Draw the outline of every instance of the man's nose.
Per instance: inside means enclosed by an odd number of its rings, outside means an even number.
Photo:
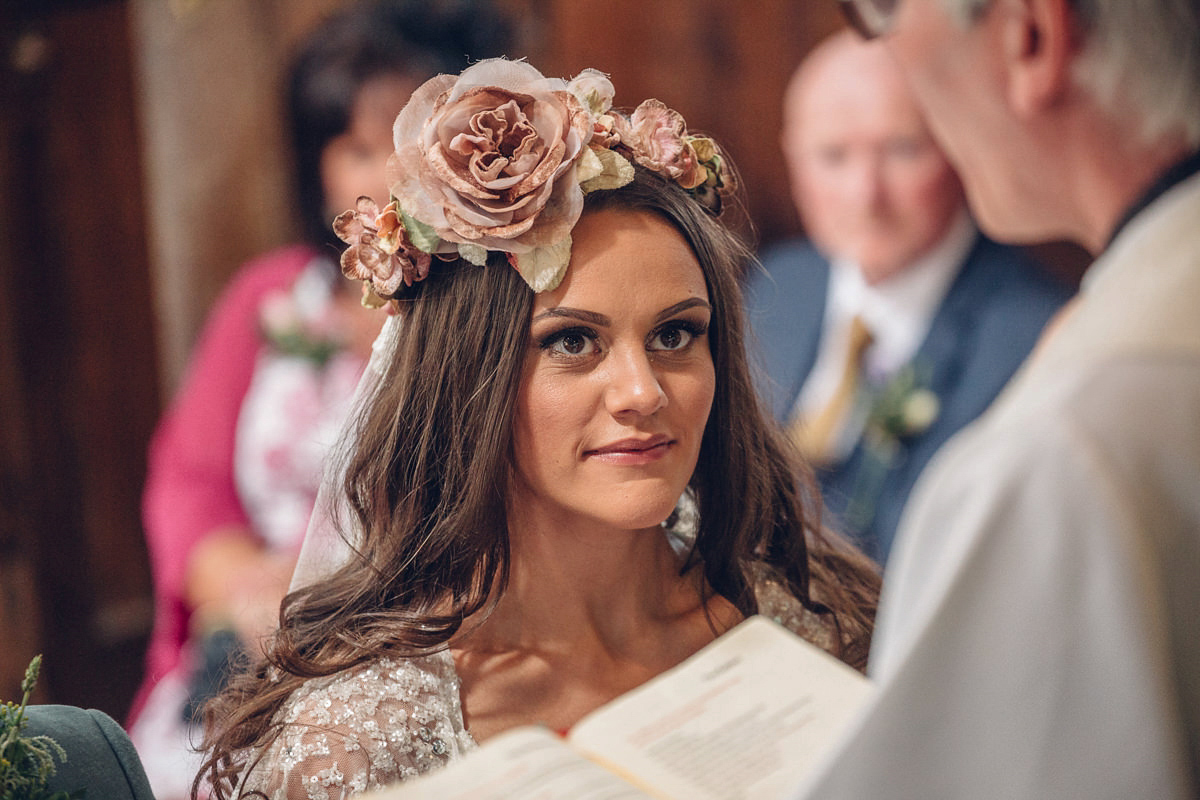
[[[884,169],[881,159],[874,157],[865,157],[856,162],[848,178],[851,190],[859,207],[863,209],[875,209],[882,203],[885,195]]]

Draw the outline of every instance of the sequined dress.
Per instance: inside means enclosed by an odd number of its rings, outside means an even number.
[[[279,711],[283,732],[252,768],[240,789],[243,797],[259,791],[270,800],[344,800],[429,771],[461,757],[478,746],[465,725],[460,696],[460,683],[451,654],[446,651],[412,658],[381,657],[334,675],[307,680]],[[760,613],[771,616],[800,636],[829,651],[835,639],[831,625],[805,609],[777,583],[763,580],[756,588]]]

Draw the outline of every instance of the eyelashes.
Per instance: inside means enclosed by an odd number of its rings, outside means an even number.
[[[708,323],[701,323],[691,320],[680,319],[671,321],[658,328],[651,336],[651,342],[659,342],[664,346],[656,348],[649,348],[657,351],[674,352],[684,350],[694,341],[705,335],[708,329]]]
[[[539,349],[559,358],[585,358],[598,352],[600,336],[596,330],[588,326],[576,325],[552,331],[537,339]],[[653,330],[646,340],[646,350],[667,354],[686,351],[694,342],[707,334],[709,326],[707,322],[685,319],[669,320]]]
[[[568,357],[585,355],[597,346],[597,333],[591,328],[584,326],[573,326],[556,330],[546,335],[539,340],[539,349]]]

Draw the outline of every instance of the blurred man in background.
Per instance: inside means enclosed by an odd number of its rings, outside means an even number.
[[[763,253],[764,271],[751,276],[750,316],[766,364],[773,407],[816,471],[833,525],[848,533],[879,563],[885,562],[903,506],[921,470],[946,439],[985,410],[1029,352],[1047,321],[1068,297],[1068,291],[1018,251],[981,237],[967,209],[960,181],[931,136],[913,97],[884,48],[844,30],[821,43],[795,71],[785,95],[782,140],[795,202],[809,238],[779,244]]]

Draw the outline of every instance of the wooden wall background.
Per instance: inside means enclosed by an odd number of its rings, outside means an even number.
[[[0,0],[0,700],[15,699],[23,668],[35,651],[47,656],[39,700],[97,707],[121,718],[136,686],[151,615],[149,577],[139,511],[146,447],[160,410],[176,386],[208,308],[233,271],[249,257],[290,239],[295,232],[279,117],[280,72],[294,43],[322,14],[347,0]],[[611,73],[622,106],[656,95],[685,115],[691,127],[717,136],[733,154],[747,190],[747,209],[762,242],[798,231],[778,147],[779,101],[790,71],[812,44],[840,24],[835,0],[606,0],[497,0],[515,18],[519,41],[511,56],[526,56],[547,74],[569,77],[588,65]]]
[[[142,651],[151,618],[150,587],[138,509],[146,443],[159,408],[157,356],[140,166],[140,144],[127,18],[122,3],[32,1],[0,4],[0,699],[17,701],[20,676],[33,653],[45,653],[39,700],[99,707],[119,717],[140,676]]]

